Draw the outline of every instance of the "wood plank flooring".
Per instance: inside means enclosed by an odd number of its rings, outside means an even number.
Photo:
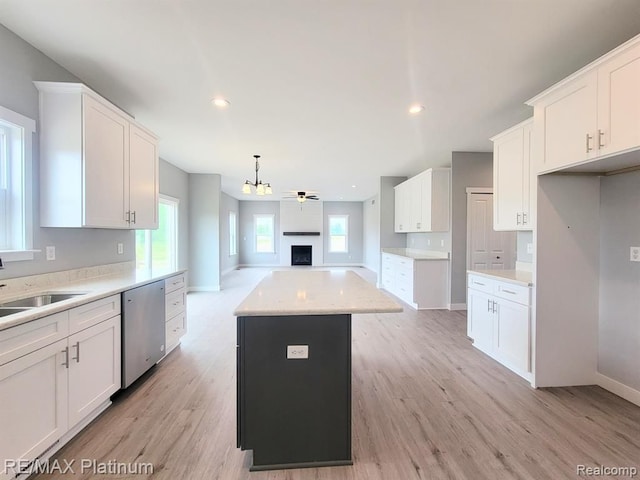
[[[154,475],[110,475],[102,478],[301,480],[492,479],[552,479],[577,478],[576,465],[640,468],[640,408],[598,387],[532,389],[524,380],[473,348],[466,336],[466,312],[430,311],[416,312],[405,306],[403,314],[353,315],[353,466],[249,473],[250,453],[235,448],[235,320],[232,311],[268,270],[244,269],[230,273],[223,281],[223,291],[216,293],[195,293],[188,296],[189,334],[183,338],[182,345],[146,376],[144,381],[118,396],[111,407],[54,457],[62,462],[87,458],[103,462],[153,462]],[[75,478],[93,478],[91,471],[81,475],[77,468]],[[67,475],[42,475],[34,478],[71,478]],[[369,279],[366,269],[355,269]]]

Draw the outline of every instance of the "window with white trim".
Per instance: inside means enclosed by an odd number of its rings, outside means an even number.
[[[329,244],[328,251],[331,253],[348,253],[348,215],[328,215],[329,231]]]
[[[231,211],[229,214],[229,256],[237,255],[237,216],[236,212]]]
[[[275,225],[275,216],[272,214],[255,214],[254,219],[255,247],[257,253],[275,253],[275,241],[274,237]]]
[[[36,121],[0,106],[0,255],[5,261],[33,259],[32,240],[31,166],[32,162],[32,144]]]
[[[178,243],[177,239],[179,199],[160,194],[158,213],[158,230],[136,230],[136,268],[156,272],[170,272],[177,270],[178,258]]]

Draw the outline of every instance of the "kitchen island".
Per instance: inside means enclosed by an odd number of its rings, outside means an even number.
[[[401,312],[403,308],[352,271],[293,270],[271,272],[234,311],[237,320],[237,446],[243,450],[253,450],[252,470],[345,465],[352,465],[351,452],[351,314]]]

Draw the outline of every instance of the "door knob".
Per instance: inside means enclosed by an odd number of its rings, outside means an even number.
[[[496,256],[496,259],[500,259],[501,257],[500,256]]]

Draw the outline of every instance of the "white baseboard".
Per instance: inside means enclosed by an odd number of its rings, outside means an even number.
[[[226,269],[221,272],[221,276],[223,276],[232,272],[238,269],[239,266],[237,265],[235,265]]]
[[[240,264],[236,267],[239,268],[274,268],[286,266],[287,265],[273,264]]]
[[[640,391],[626,385],[618,381],[599,373],[596,373],[596,383],[601,387],[639,406],[640,406]]]
[[[220,287],[219,285],[217,286],[205,286],[201,287],[193,286],[188,287],[187,292],[215,292],[220,291]]]
[[[459,303],[457,304],[450,304],[448,305],[448,309],[451,311],[463,310],[467,310],[467,304],[465,303]]]

